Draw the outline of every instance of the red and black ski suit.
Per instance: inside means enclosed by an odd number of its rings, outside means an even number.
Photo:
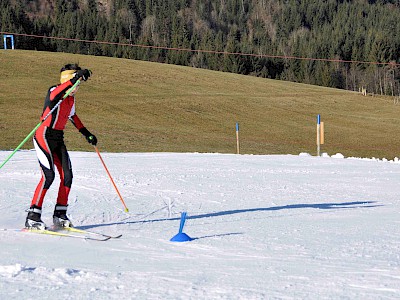
[[[85,127],[75,112],[75,96],[68,95],[62,102],[43,123],[36,132],[33,139],[34,144],[42,173],[42,177],[36,188],[31,204],[41,208],[46,194],[54,180],[55,176],[55,170],[54,165],[56,166],[60,177],[60,183],[57,200],[58,205],[66,206],[68,203],[68,199],[73,177],[71,164],[68,152],[64,142],[64,129],[68,120],[72,122],[79,131]],[[49,89],[45,100],[43,112],[41,120],[53,109],[58,102],[62,100],[68,89],[76,82],[75,78],[56,86],[53,86]]]

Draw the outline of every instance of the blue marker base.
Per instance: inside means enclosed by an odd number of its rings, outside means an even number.
[[[170,241],[175,242],[183,242],[192,241],[193,239],[186,234],[187,233],[179,233],[175,235],[175,236],[170,239]]]

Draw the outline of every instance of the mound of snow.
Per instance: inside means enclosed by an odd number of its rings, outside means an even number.
[[[338,158],[343,159],[344,157],[344,155],[340,153],[335,153],[337,154],[330,156],[333,158]]]

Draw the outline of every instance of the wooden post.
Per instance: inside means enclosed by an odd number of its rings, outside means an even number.
[[[321,138],[320,143],[322,146],[324,143],[324,122],[321,122],[320,131]]]

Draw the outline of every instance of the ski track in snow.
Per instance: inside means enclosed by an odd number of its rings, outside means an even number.
[[[0,209],[4,212],[0,220],[0,232],[0,299],[321,299],[400,299],[400,163],[373,159],[342,159],[338,156],[317,158],[306,155],[244,155],[181,153],[106,153],[102,155],[130,211],[126,213],[96,154],[87,152],[71,152],[74,180],[70,196],[69,215],[78,228],[114,235],[123,234],[122,238],[99,242],[17,232],[12,230],[23,226],[32,195],[40,176],[34,151],[19,151],[0,171]],[[47,195],[43,208],[43,220],[50,224],[59,182],[57,177]],[[184,231],[195,240],[185,243],[173,243],[168,240],[179,231],[180,214],[185,211],[188,215]],[[0,162],[12,152],[0,150]]]

